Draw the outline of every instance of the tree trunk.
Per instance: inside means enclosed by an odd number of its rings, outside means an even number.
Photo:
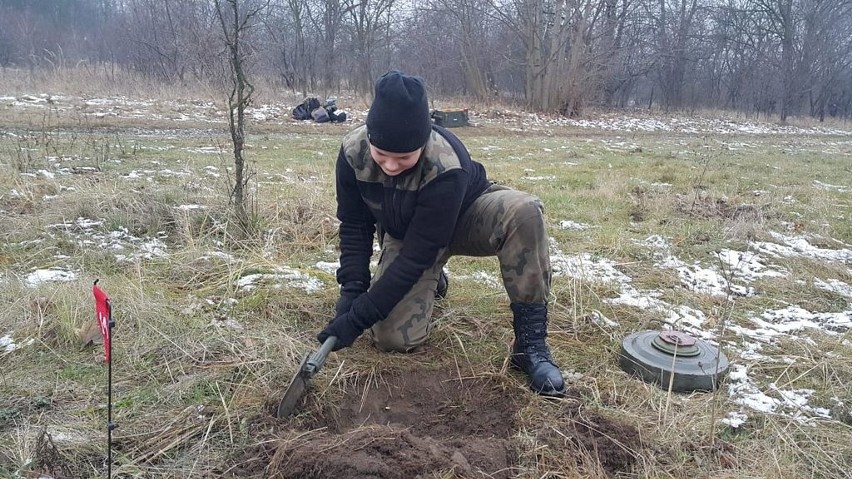
[[[221,0],[215,0],[217,13],[227,46],[231,77],[232,87],[228,95],[228,118],[233,147],[235,173],[230,200],[239,223],[244,232],[248,232],[249,218],[246,207],[246,190],[248,180],[247,167],[243,154],[245,139],[245,109],[250,103],[254,88],[249,81],[245,70],[246,50],[242,36],[250,26],[248,21],[261,10],[254,10],[241,15],[238,0],[227,0],[227,11],[223,11]]]

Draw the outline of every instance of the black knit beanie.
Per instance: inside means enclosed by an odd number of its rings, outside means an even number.
[[[375,85],[375,96],[367,116],[366,124],[370,143],[381,150],[398,153],[412,152],[425,145],[431,133],[431,122],[424,82],[420,78],[406,75],[395,70],[386,73],[379,78]]]

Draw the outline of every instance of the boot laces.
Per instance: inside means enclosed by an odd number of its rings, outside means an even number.
[[[548,362],[553,363],[550,351],[545,341],[546,335],[546,324],[538,324],[524,325],[521,332],[523,341],[522,346],[522,350],[532,364],[543,362]]]

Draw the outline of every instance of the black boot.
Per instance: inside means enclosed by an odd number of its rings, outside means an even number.
[[[564,381],[561,371],[554,363],[545,340],[547,335],[547,308],[545,304],[526,304],[512,303],[511,308],[514,314],[514,325],[515,338],[511,360],[512,366],[523,371],[528,375],[530,382],[530,388],[537,393],[547,396],[563,396],[565,388]]]
[[[435,295],[436,299],[442,300],[446,298],[448,290],[448,278],[446,272],[442,269],[438,279],[438,282]]]

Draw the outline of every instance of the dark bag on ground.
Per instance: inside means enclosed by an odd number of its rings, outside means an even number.
[[[344,122],[347,117],[345,112],[337,112],[336,100],[329,99],[324,107],[316,97],[310,97],[305,99],[302,103],[295,107],[292,111],[293,118],[299,120],[312,120],[318,123],[333,122]]]
[[[307,120],[311,119],[310,113],[304,104],[297,105],[292,111],[292,115],[294,119],[301,120]]]
[[[329,112],[328,114],[327,110],[323,107],[319,107],[311,111],[311,116],[315,122],[320,123],[330,122]]]
[[[312,119],[312,112],[321,106],[320,102],[317,98],[313,97],[309,97],[304,100],[301,104],[295,107],[292,111],[292,115],[294,119],[301,120],[308,120]]]

